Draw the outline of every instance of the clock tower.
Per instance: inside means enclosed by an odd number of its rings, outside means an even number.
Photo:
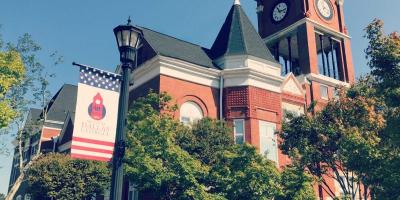
[[[307,93],[307,100],[309,104],[312,100],[323,104],[335,96],[336,88],[341,85],[348,85],[354,82],[354,71],[351,52],[350,39],[344,22],[343,11],[343,0],[257,0],[257,5],[258,23],[259,33],[273,54],[276,60],[282,64],[282,75],[293,73],[302,84]]]

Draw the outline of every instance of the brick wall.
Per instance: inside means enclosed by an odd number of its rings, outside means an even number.
[[[178,79],[163,75],[160,75],[160,92],[167,92],[173,99],[173,103],[179,106],[188,101],[193,101],[197,103],[202,109],[205,116],[212,118],[218,118],[219,103],[219,89],[190,82]],[[179,110],[175,114],[175,118],[179,118]]]

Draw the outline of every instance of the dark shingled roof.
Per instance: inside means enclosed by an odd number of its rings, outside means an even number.
[[[39,123],[39,121],[41,118],[42,110],[40,109],[32,108],[31,107],[28,115],[26,119],[26,121],[24,127],[25,131],[30,132],[35,132]]]
[[[58,145],[61,145],[66,143],[72,140],[73,131],[74,125],[74,113],[68,113],[66,119],[64,123],[64,125],[60,133],[58,141]]]
[[[49,104],[49,106],[47,114],[47,119],[57,121],[64,122],[67,116],[67,113],[74,113],[75,111],[77,95],[77,86],[66,84],[65,83],[62,87],[51,100]]]
[[[40,109],[35,108],[31,108],[29,113],[28,118],[29,121],[26,122],[26,124],[34,124],[40,119],[42,112],[42,110]]]
[[[274,58],[256,30],[245,13],[240,5],[233,5],[211,49],[211,53],[212,59],[217,59],[223,56],[238,55],[250,55],[267,60],[274,62],[276,62]]]
[[[198,45],[194,44],[172,37],[143,27],[139,27],[143,32],[144,38],[153,50],[158,54],[163,56],[170,57],[178,59],[199,65],[210,68],[215,68],[214,64],[210,58],[207,53],[208,49],[206,49]]]

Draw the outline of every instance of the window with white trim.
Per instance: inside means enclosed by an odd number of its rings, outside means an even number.
[[[276,129],[276,124],[260,120],[259,123],[259,127],[260,147],[260,152],[261,154],[266,156],[267,158],[268,159],[278,163],[278,150],[277,137],[275,133]]]
[[[245,123],[244,119],[235,119],[234,121],[233,119],[234,133],[234,140],[235,144],[244,144],[245,140]]]
[[[203,118],[204,116],[202,108],[196,103],[192,101],[188,101],[184,103],[183,103],[180,108],[180,120],[183,124],[188,125],[189,125]]]
[[[320,93],[321,99],[328,100],[329,100],[328,93],[328,86],[322,85],[321,83],[320,88]]]

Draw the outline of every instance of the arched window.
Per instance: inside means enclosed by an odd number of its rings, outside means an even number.
[[[190,124],[194,122],[203,118],[204,116],[203,111],[200,106],[196,103],[192,101],[188,101],[184,103],[183,103],[180,108],[180,121],[184,124]]]

